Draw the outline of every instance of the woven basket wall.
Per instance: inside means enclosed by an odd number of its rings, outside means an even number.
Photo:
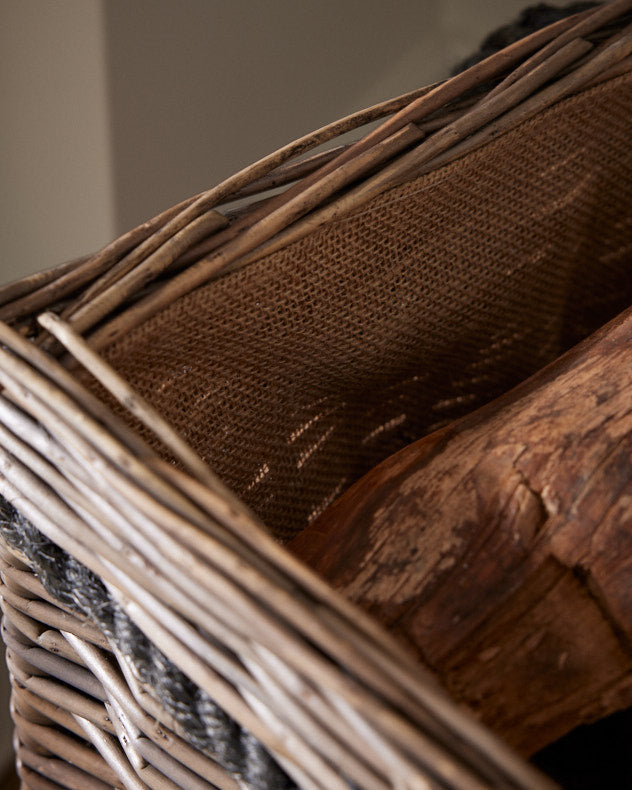
[[[332,790],[406,788],[546,788],[551,783],[453,701],[401,644],[292,557],[284,546],[366,471],[407,444],[487,403],[553,360],[632,303],[632,151],[628,134],[632,117],[632,3],[617,0],[535,32],[443,83],[367,110],[309,135],[128,233],[95,255],[29,278],[0,290],[0,491],[6,501],[0,541],[3,629],[12,683],[18,769],[24,788],[291,788]],[[385,118],[355,144],[332,147],[338,135]]]

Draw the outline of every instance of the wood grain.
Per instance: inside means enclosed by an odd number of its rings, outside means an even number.
[[[289,545],[290,550],[322,574],[327,581],[382,622],[415,650],[453,695],[524,754],[531,754],[581,722],[592,721],[632,702],[632,320],[631,311],[511,393],[465,419],[402,450],[371,471]]]

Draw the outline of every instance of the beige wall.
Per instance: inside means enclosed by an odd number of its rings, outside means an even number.
[[[103,28],[103,9],[100,0],[0,0],[0,92],[2,111],[0,130],[0,169],[3,187],[0,193],[0,281],[7,281],[76,256],[106,242],[114,234],[113,205]]]
[[[100,0],[0,0],[0,105],[2,112],[0,139],[0,282],[9,281],[86,252],[106,242],[115,233],[106,93],[103,9]],[[5,763],[10,752],[11,729],[6,712],[8,708],[8,680],[3,665],[0,669],[0,763]]]
[[[511,17],[525,0],[231,0],[0,0],[0,99],[3,110],[0,131],[0,283],[93,250],[133,224],[216,181],[293,138],[349,112],[446,76],[451,66],[475,47],[483,34]],[[0,759],[7,754],[11,728],[1,712],[7,710],[7,679],[0,667]]]

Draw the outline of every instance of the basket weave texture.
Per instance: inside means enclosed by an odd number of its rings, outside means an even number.
[[[354,481],[394,451],[507,391],[632,303],[632,155],[628,139],[632,109],[632,3],[618,0],[535,33],[444,83],[345,119],[286,147],[220,185],[165,212],[90,257],[8,286],[0,294],[0,490],[7,501],[0,547],[5,638],[12,681],[18,767],[24,788],[273,788],[386,790],[390,788],[547,788],[552,784],[454,703],[400,643],[289,555],[282,545],[322,513]],[[357,143],[293,162],[295,156],[381,116],[388,120]],[[235,198],[256,195],[234,209]]]
[[[103,351],[106,359],[165,415],[195,449],[281,539],[294,536],[354,480],[401,447],[503,393],[599,327],[631,303],[629,215],[632,184],[628,152],[630,81],[628,75],[567,100],[463,159],[396,188],[299,241],[177,301]],[[610,228],[606,245],[596,229]]]

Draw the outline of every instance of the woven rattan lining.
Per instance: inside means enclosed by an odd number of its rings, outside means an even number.
[[[629,141],[632,76],[624,76],[567,100],[464,159],[393,190],[344,219],[320,229],[300,241],[181,299],[106,351],[108,360],[170,420],[218,473],[283,540],[292,537],[359,476],[398,448],[505,391],[612,317],[632,300],[632,154]]]

